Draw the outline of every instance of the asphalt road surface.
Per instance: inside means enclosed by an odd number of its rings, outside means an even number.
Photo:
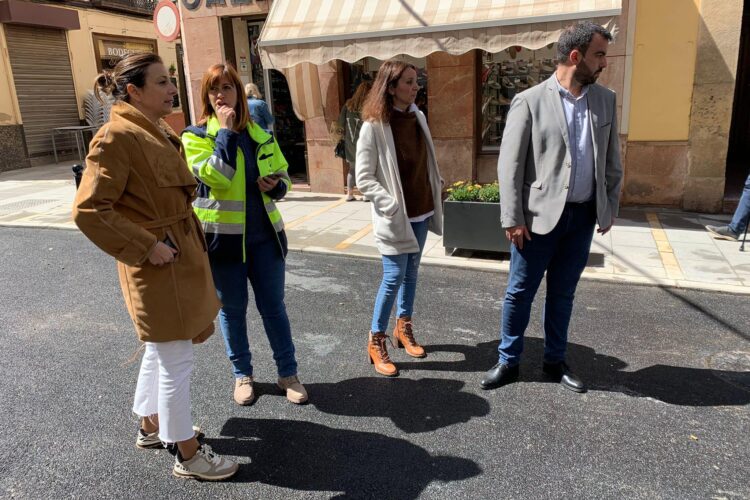
[[[231,400],[233,379],[219,333],[197,348],[192,390],[194,418],[216,450],[242,463],[238,476],[226,483],[189,482],[171,477],[171,457],[165,452],[135,449],[137,422],[130,410],[139,363],[127,363],[139,345],[121,299],[114,262],[75,232],[0,228],[0,419],[0,497],[23,498],[426,498],[750,498],[750,302],[746,296],[589,282],[581,282],[572,321],[568,361],[591,387],[589,393],[578,395],[542,378],[541,300],[535,305],[518,383],[486,393],[477,386],[483,372],[495,363],[504,274],[423,266],[415,313],[415,336],[427,346],[428,358],[411,361],[402,350],[392,353],[402,375],[392,380],[376,375],[366,359],[365,346],[372,305],[380,274],[380,262],[291,252],[287,265],[287,304],[296,343],[301,378],[310,393],[310,404],[294,407],[275,389],[276,369],[256,310],[248,313],[259,397],[252,407],[239,407]]]

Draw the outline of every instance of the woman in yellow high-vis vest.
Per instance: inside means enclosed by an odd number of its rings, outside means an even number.
[[[284,303],[285,261],[287,244],[282,218],[274,202],[284,197],[291,185],[287,170],[287,163],[274,138],[250,119],[243,86],[236,72],[230,65],[217,64],[208,69],[202,80],[201,95],[203,111],[197,126],[187,128],[181,137],[188,165],[199,181],[198,196],[192,205],[204,228],[214,282],[223,305],[219,315],[227,352],[235,375],[234,399],[237,404],[249,406],[255,399],[252,357],[249,347],[246,318],[249,280],[279,372],[277,384],[291,402],[299,404],[307,401],[307,393],[297,376],[297,365],[289,320]]]

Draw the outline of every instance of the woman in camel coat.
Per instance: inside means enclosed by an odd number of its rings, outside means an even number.
[[[171,112],[171,100],[176,92],[160,59],[151,53],[126,56],[111,72],[101,74],[96,83],[96,91],[112,94],[118,101],[112,108],[109,122],[100,129],[92,140],[85,170],[73,209],[74,220],[83,233],[98,247],[116,259],[123,297],[139,338],[146,346],[138,381],[133,411],[142,418],[136,444],[140,448],[160,448],[164,442],[177,458],[172,472],[178,476],[214,480],[224,479],[236,473],[237,464],[217,456],[208,445],[200,445],[192,425],[190,403],[190,379],[193,363],[193,343],[201,343],[213,330],[213,323],[220,306],[212,280],[203,233],[191,206],[197,184],[180,154],[180,140],[162,119]]]

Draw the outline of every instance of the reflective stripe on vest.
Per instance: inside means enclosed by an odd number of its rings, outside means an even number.
[[[243,201],[231,200],[224,200],[198,197],[192,203],[194,208],[198,208],[210,210],[219,210],[240,212],[245,210],[245,204]]]
[[[214,222],[204,222],[202,223],[205,234],[210,234],[244,235],[244,223],[236,223]]]
[[[213,155],[206,160],[197,163],[192,166],[192,171],[195,176],[199,177],[201,168],[206,164],[207,164],[228,179],[232,179],[236,170],[230,165],[226,163],[216,155]]]
[[[264,195],[264,206],[275,231],[278,232],[282,231],[284,228],[284,224],[281,215],[280,211],[278,210],[274,201],[270,200],[270,198]]]

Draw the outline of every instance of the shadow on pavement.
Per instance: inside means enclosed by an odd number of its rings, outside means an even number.
[[[340,492],[332,498],[394,498],[415,499],[433,481],[459,481],[479,475],[482,469],[472,460],[457,457],[432,455],[424,449],[405,440],[374,433],[333,428],[310,422],[283,420],[232,418],[222,427],[221,438],[204,440],[220,453],[250,457],[251,465],[242,466],[232,482],[258,482],[299,491]]]
[[[389,418],[395,426],[406,433],[416,433],[429,432],[455,424],[467,422],[473,417],[481,417],[489,414],[490,404],[483,398],[471,393],[462,391],[465,385],[464,381],[430,378],[419,379],[374,377],[362,377],[334,383],[305,384],[310,396],[310,403],[320,411],[330,414],[359,417],[382,417]]]
[[[630,396],[654,398],[669,404],[689,406],[718,406],[747,405],[750,401],[750,373],[713,369],[682,367],[658,364],[634,371],[624,371],[628,366],[627,362],[618,358],[598,353],[592,348],[569,342],[567,359],[574,371],[584,379],[592,390],[619,392]],[[497,341],[478,343],[474,346],[455,344],[446,344],[427,346],[428,357],[423,361],[396,363],[401,371],[439,371],[474,372],[477,387],[483,373],[497,362]],[[541,369],[543,354],[543,339],[526,336],[525,341],[520,382],[537,382],[554,383],[543,376]],[[459,361],[435,361],[430,359],[430,355],[443,352],[462,354],[464,359]]]

